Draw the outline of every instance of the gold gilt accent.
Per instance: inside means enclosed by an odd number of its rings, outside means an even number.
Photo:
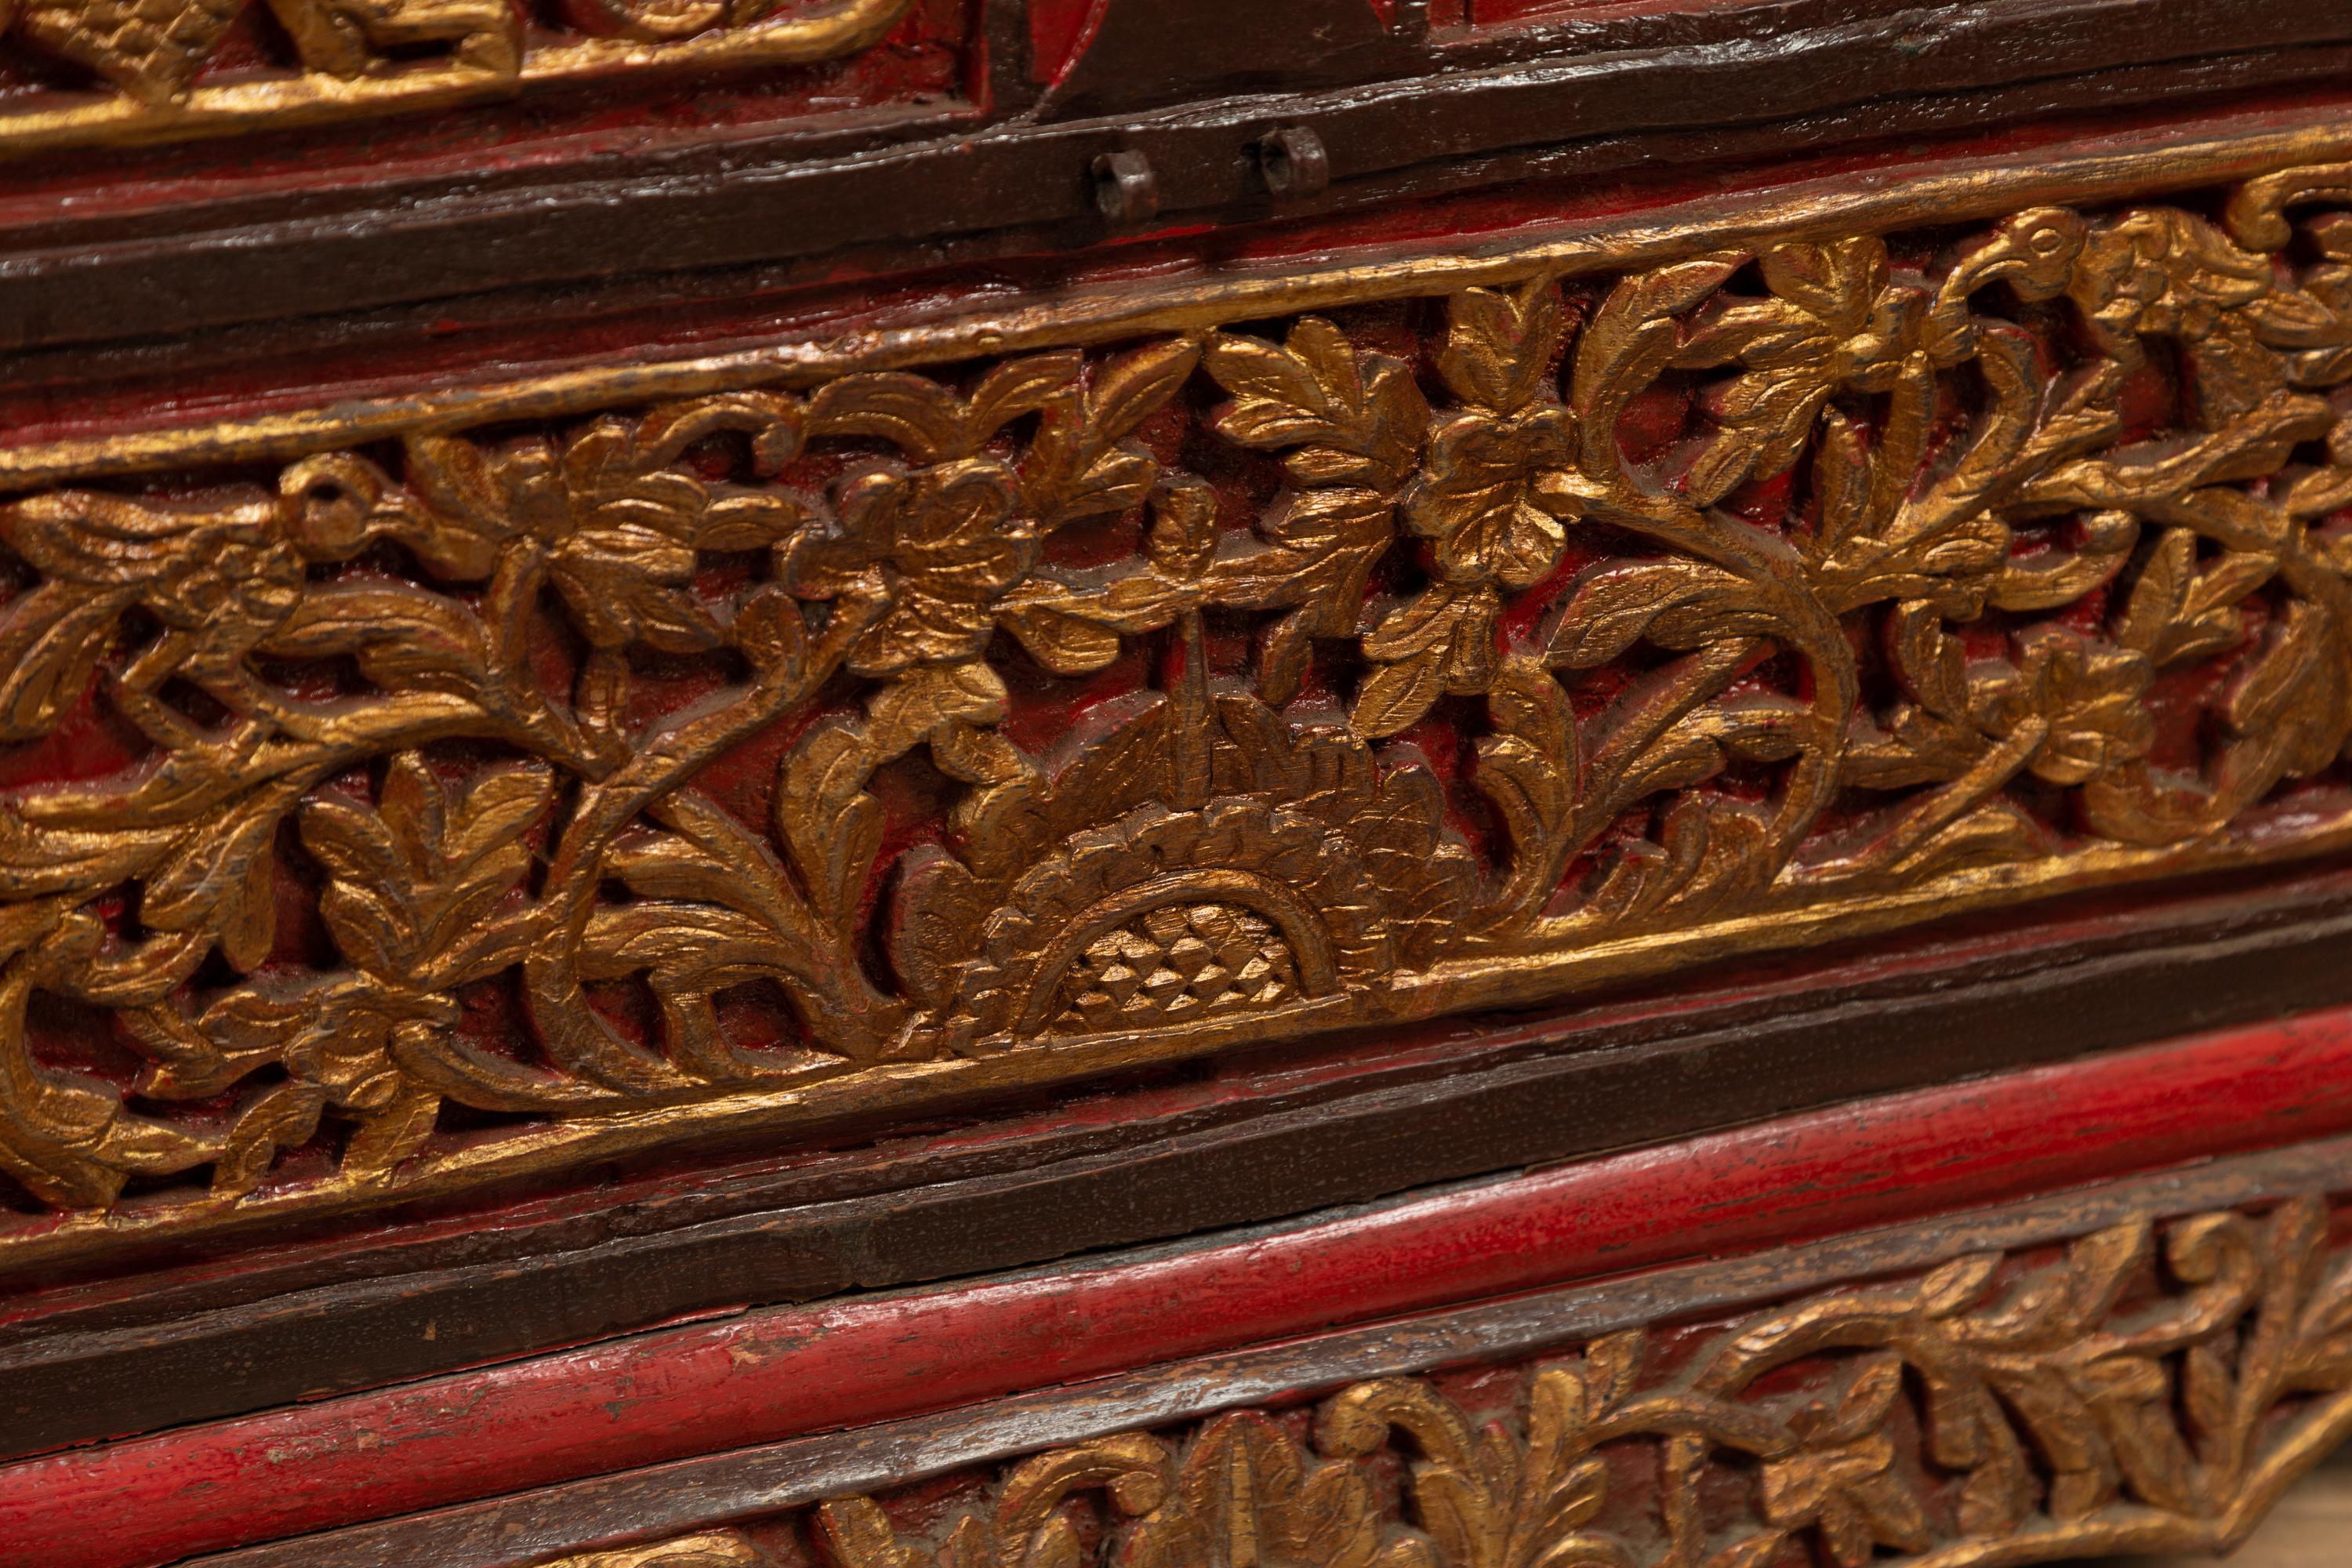
[[[0,1250],[32,1258],[119,1237],[346,1206],[631,1152],[705,1129],[798,1128],[1323,1029],[1559,996],[1582,986],[2063,890],[2351,845],[2352,620],[2352,163],[2265,175],[2189,205],[2034,206],[1965,234],[1811,228],[1580,272],[1537,253],[1518,279],[1285,314],[1242,289],[1173,332],[784,381],[756,363],[734,384],[573,418],[515,399],[342,443],[305,437],[273,467],[142,487],[119,476],[156,458],[144,437],[0,510],[15,589],[0,611],[0,759],[20,782],[0,797],[0,1167],[57,1215],[10,1219]]]
[[[1035,1455],[937,1511],[915,1500],[846,1498],[818,1505],[813,1524],[835,1568],[1758,1568],[1793,1563],[1956,1568],[2063,1561],[2116,1552],[2226,1551],[2241,1542],[2292,1479],[2352,1431],[2352,1267],[2329,1246],[2326,1205],[2304,1198],[2261,1215],[2214,1212],[2160,1226],[2134,1220],[2075,1242],[2059,1256],[1965,1256],[1912,1282],[1840,1290],[1764,1312],[1706,1338],[1670,1329],[1632,1329],[1517,1370],[1360,1383],[1309,1409],[1233,1411],[1184,1429],[1114,1436]],[[727,1531],[631,1552],[565,1558],[556,1568],[765,1568],[774,1560],[745,1536]]]
[[[567,36],[528,27],[512,0],[0,0],[0,40],[89,70],[110,91],[36,93],[0,108],[0,157],[87,143],[136,142],[285,127],[493,100],[543,83],[641,71],[810,63],[857,52],[881,40],[909,9],[913,0],[834,0],[812,10],[778,0],[570,0]],[[248,11],[263,6],[293,51],[293,68],[208,68],[233,26]]]
[[[774,1558],[732,1531],[700,1533],[646,1547],[572,1555],[546,1564],[546,1568],[775,1568]]]

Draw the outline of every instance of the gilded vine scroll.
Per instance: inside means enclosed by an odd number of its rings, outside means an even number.
[[[564,1559],[549,1568],[753,1568],[815,1561],[838,1568],[971,1568],[1045,1562],[1069,1568],[1783,1568],[1797,1563],[1955,1568],[2055,1562],[2120,1552],[2222,1551],[2242,1542],[2286,1485],[2352,1427],[2352,1280],[2322,1202],[2298,1199],[2263,1215],[2221,1211],[2160,1225],[2135,1220],[2044,1253],[1966,1256],[1913,1280],[1826,1292],[1714,1330],[1632,1329],[1529,1363],[1358,1384],[1308,1406],[1228,1412],[1179,1429],[1122,1434],[1043,1452],[970,1482],[828,1500],[801,1516],[644,1547]]]
[[[2352,165],[2295,169],[2175,205],[2032,208],[1967,231],[1806,232],[1604,273],[1539,270],[1502,285],[1192,326],[1114,343],[736,388],[566,420],[415,429],[254,471],[55,488],[0,503],[12,586],[0,616],[0,1166],[50,1214],[178,1225],[264,1204],[350,1203],[633,1148],[709,1125],[778,1125],[1353,1024],[1560,995],[1584,984],[2067,889],[2352,843],[2342,752],[2352,723]]]
[[[91,91],[67,86],[13,94],[0,103],[0,157],[87,143],[132,142],[307,124],[498,99],[538,83],[711,67],[800,64],[849,56],[881,41],[908,13],[913,0],[835,0],[813,8],[777,0],[572,0],[524,6],[509,0],[0,0],[0,53],[37,57],[48,69],[88,72]]]

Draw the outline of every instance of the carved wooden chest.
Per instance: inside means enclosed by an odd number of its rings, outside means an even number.
[[[0,0],[0,1564],[58,1568],[1972,1568],[2234,1544],[2352,1420],[2352,0]]]

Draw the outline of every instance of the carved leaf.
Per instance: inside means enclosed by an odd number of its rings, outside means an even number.
[[[1615,444],[1620,417],[1627,402],[1667,368],[1683,349],[1683,327],[1676,318],[1711,295],[1736,273],[1748,258],[1738,253],[1720,252],[1635,275],[1616,285],[1584,332],[1578,352],[1570,400],[1580,436],[1581,468],[1595,478],[1615,472],[1621,461]]]
[[[299,1144],[313,1135],[325,1103],[325,1092],[315,1085],[295,1080],[276,1086],[251,1100],[237,1115],[214,1168],[213,1191],[216,1196],[242,1194],[257,1184],[279,1149]]]
[[[1174,339],[1137,349],[1102,366],[1083,395],[1062,398],[1052,406],[1021,467],[1024,502],[1050,528],[1086,516],[1126,510],[1145,501],[1160,474],[1160,464],[1139,445],[1126,438],[1173,397],[1201,360],[1201,345],[1192,339]]]
[[[1502,899],[1506,908],[1517,909],[1542,891],[1534,879],[1572,819],[1580,763],[1573,713],[1565,691],[1542,662],[1521,656],[1504,660],[1487,693],[1488,712],[1496,732],[1478,742],[1474,782],[1500,812],[1514,846],[1515,879]]]
[[[1107,363],[1097,375],[1088,391],[1089,428],[1095,447],[1105,449],[1124,439],[1172,398],[1201,361],[1202,344],[1189,339],[1171,339],[1130,353]]]
[[[292,805],[297,790],[279,784],[258,790],[219,820],[185,837],[147,883],[142,911],[147,923],[163,931],[211,931],[216,934],[224,956],[242,972],[256,968],[268,953],[275,933],[275,837],[283,814]]]
[[[1580,577],[1551,635],[1548,656],[1551,663],[1571,668],[1595,668],[1619,657],[1646,636],[1669,647],[1681,648],[1770,632],[1779,620],[1750,583],[1728,572],[1696,561],[1673,561],[1619,563],[1592,569]]]
[[[1353,637],[1370,574],[1393,540],[1393,503],[1372,490],[1343,489],[1308,491],[1290,497],[1261,528],[1281,546],[1270,578],[1230,595],[1241,604],[1297,605],[1265,633],[1259,658],[1261,689],[1267,701],[1283,706],[1296,694],[1312,654],[1312,638]]]
[[[362,675],[388,691],[439,690],[465,696],[478,692],[490,678],[483,626],[473,614],[447,598],[405,584],[332,584],[308,594],[263,645],[266,652],[284,658],[320,659],[352,655]]]
[[[299,1005],[269,1002],[242,991],[233,991],[210,1005],[200,1018],[192,1022],[171,1004],[153,1004],[118,1014],[123,1031],[151,1063],[137,1081],[138,1093],[157,1099],[200,1100],[220,1093],[259,1067],[277,1061],[292,1029],[306,1011]]]
[[[939,463],[968,454],[965,411],[950,391],[926,377],[898,371],[849,375],[826,384],[808,403],[808,426],[813,433],[877,437],[893,442],[920,463]]]
[[[1025,356],[999,363],[987,373],[972,391],[963,420],[963,429],[950,456],[968,456],[1013,419],[1047,408],[1057,396],[1075,385],[1084,366],[1084,356],[1074,351]]]
[[[804,615],[793,595],[772,584],[754,593],[739,609],[730,628],[732,643],[749,658],[756,668],[789,680],[802,669],[810,650]]]
[[[442,785],[415,752],[396,756],[386,770],[375,814],[332,800],[312,801],[299,819],[304,847],[331,874],[320,911],[340,949],[362,968],[383,978],[435,989],[467,982],[520,962],[521,931],[491,918],[530,868],[530,854],[520,837],[544,816],[553,798],[553,775],[544,767],[528,764],[488,770],[470,783],[451,812]]]
[[[85,698],[111,644],[126,598],[67,583],[48,582],[14,598],[0,614],[0,741],[23,742],[51,731]]]
[[[384,1105],[362,1117],[344,1149],[338,1170],[355,1180],[371,1181],[391,1176],[402,1161],[418,1150],[433,1131],[442,1100],[440,1094],[422,1085],[404,1083]]]
[[[1958,1258],[1930,1272],[1917,1288],[1921,1312],[1931,1318],[1948,1318],[1967,1310],[1980,1300],[2000,1268],[1999,1255],[1978,1255]]]
[[[1254,448],[1304,447],[1292,460],[1293,480],[1311,488],[1349,484],[1384,491],[1405,479],[1428,421],[1428,407],[1402,363],[1383,354],[1360,354],[1331,323],[1313,316],[1300,318],[1283,347],[1235,334],[1215,333],[1206,346],[1202,363],[1234,399],[1213,416],[1213,426],[1229,440]]]
[[[1515,413],[1533,399],[1558,353],[1566,330],[1566,315],[1558,286],[1545,281],[1511,293],[1475,287],[1452,294],[1447,302],[1449,331],[1436,356],[1437,369],[1457,397],[1501,414]]]
[[[867,1498],[854,1497],[826,1501],[819,1506],[815,1515],[822,1538],[833,1557],[844,1568],[930,1568],[919,1552],[901,1543],[884,1511]]]
[[[1042,606],[1021,606],[1006,609],[998,619],[1042,665],[1056,675],[1074,677],[1095,673],[1116,662],[1124,647],[1118,635],[1075,616]]]
[[[1358,690],[1349,719],[1360,733],[1375,738],[1395,733],[1419,721],[1440,696],[1450,690],[1466,694],[1485,689],[1495,666],[1493,625],[1498,601],[1491,585],[1466,589],[1435,584],[1411,603],[1388,613],[1362,640],[1365,655],[1377,662]]]
[[[1808,554],[1817,562],[1831,558],[1852,541],[1872,531],[1872,464],[1862,433],[1840,412],[1832,409],[1826,415],[1814,460],[1813,479],[1820,497],[1820,519],[1804,545]]]
[[[1360,689],[1350,712],[1350,721],[1360,732],[1374,738],[1394,734],[1419,721],[1444,692],[1446,644],[1440,643],[1404,655],[1395,662],[1376,666]]]

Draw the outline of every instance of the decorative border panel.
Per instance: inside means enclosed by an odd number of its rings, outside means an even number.
[[[1311,1405],[1233,1411],[1179,1429],[1127,1433],[1046,1451],[994,1471],[827,1501],[796,1517],[644,1547],[568,1557],[550,1568],[744,1568],[815,1561],[845,1568],[971,1568],[1034,1563],[1193,1568],[1276,1563],[1305,1568],[1758,1568],[1800,1563],[1980,1568],[2131,1552],[2223,1551],[2241,1542],[2289,1482],[2352,1429],[2352,1280],[2323,1202],[2301,1198],[2269,1211],[2124,1223],[2063,1247],[1962,1257],[1914,1280],[1821,1293],[1713,1330],[1636,1327],[1531,1363],[1360,1383]]]
[[[292,126],[498,100],[542,84],[698,68],[793,65],[844,58],[878,43],[909,13],[915,0],[833,0],[814,9],[774,0],[563,0],[560,27],[529,23],[512,0],[265,0],[269,21],[283,37],[285,64],[246,58],[272,51],[235,42],[242,19],[264,8],[264,0],[0,0],[0,47],[90,72],[101,91],[37,90],[0,100],[0,157],[87,143],[137,142]]]
[[[93,447],[0,511],[14,586],[0,619],[0,1164],[45,1211],[11,1221],[0,1252],[44,1256],[120,1234],[360,1204],[644,1148],[702,1128],[797,1127],[1331,1028],[1559,996],[1588,984],[2065,890],[2351,844],[2352,597],[2352,163],[2284,169],[2217,188],[2186,158],[2167,169],[2177,200],[2066,205],[1885,203],[1864,224],[1827,197],[1585,250],[1424,263],[1194,292],[1108,326],[1085,298],[1025,317],[1021,345],[918,330],[818,375],[761,358],[657,373],[501,390],[437,412],[352,413]]]

